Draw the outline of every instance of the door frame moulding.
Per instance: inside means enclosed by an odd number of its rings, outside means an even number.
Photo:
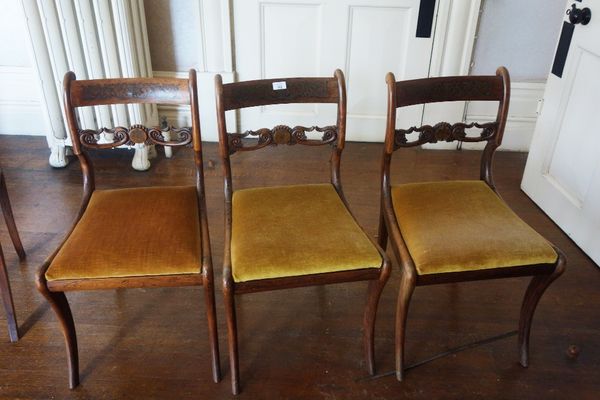
[[[451,0],[445,1],[439,0],[434,28],[433,46],[428,76],[433,77],[461,75],[468,75],[471,69],[473,52],[477,35],[477,30],[480,17],[482,0]],[[455,102],[442,105],[438,104],[429,104],[424,108],[422,124],[436,123],[442,121],[464,121],[466,114],[466,102]],[[442,144],[436,144],[436,146],[423,146],[434,148],[447,147]],[[450,148],[454,148],[453,144],[448,144]]]
[[[482,0],[456,0],[444,1],[440,0],[437,12],[431,61],[429,73],[430,77],[457,75],[467,75],[471,67],[471,62],[481,10]],[[439,18],[443,15],[447,18]]]
[[[201,57],[201,61],[196,68],[199,72],[215,72],[219,73],[224,72],[233,73],[233,45],[231,9],[230,0],[198,0],[199,23],[201,34],[201,40],[198,41],[198,53]]]

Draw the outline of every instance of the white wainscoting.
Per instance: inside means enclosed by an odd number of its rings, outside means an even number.
[[[214,86],[214,76],[217,74],[213,72],[197,72],[198,97],[202,140],[210,142],[218,142],[218,136],[216,116],[216,110]],[[179,127],[186,126],[191,126],[189,106],[165,105],[158,105],[158,112],[159,118],[166,117],[169,124]],[[188,72],[158,71],[153,71],[153,77],[188,78]],[[236,127],[235,115],[233,112],[226,113],[228,127]],[[221,72],[224,84],[233,82],[233,73],[229,72]]]
[[[38,82],[34,69],[30,67],[0,66],[0,86],[2,89],[0,92],[0,134],[16,134],[44,136],[47,129],[39,93]]]
[[[537,119],[537,113],[540,102],[544,95],[545,82],[511,82],[511,95],[509,111],[505,132],[502,144],[499,150],[514,151],[528,151],[531,142]],[[481,122],[489,122],[495,120],[497,109],[497,103],[493,102],[471,102],[467,105],[466,112],[466,122],[468,123],[476,121]],[[483,148],[484,143],[464,143],[462,148],[469,149],[478,149]]]

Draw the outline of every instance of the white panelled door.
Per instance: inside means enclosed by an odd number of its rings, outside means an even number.
[[[395,72],[397,80],[427,77],[430,63],[433,39],[415,37],[421,0],[234,0],[234,24],[237,72],[240,81],[257,79],[287,77],[333,76],[335,68],[341,68],[346,77],[348,106],[347,139],[357,141],[382,141],[384,137],[387,98],[386,93],[385,74],[390,71]],[[335,123],[335,105],[282,105],[271,107],[259,107],[242,110],[240,117],[242,130],[270,127],[278,124],[297,125],[325,125]],[[420,125],[423,112],[422,105],[405,109],[399,117],[405,122]],[[433,27],[437,13],[433,13]]]
[[[522,189],[581,247],[596,263],[600,265],[600,130],[596,119],[600,116],[600,0],[586,0],[575,3],[578,8],[588,7],[593,11],[589,24],[564,25],[562,37],[569,29],[573,31],[561,78],[551,73],[548,78],[542,111],[538,119],[522,183]],[[559,43],[558,49],[567,47],[565,43]],[[574,2],[568,0],[567,9]]]

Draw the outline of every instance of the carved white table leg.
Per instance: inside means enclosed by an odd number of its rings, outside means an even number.
[[[134,148],[135,150],[134,156],[132,162],[132,168],[139,171],[147,171],[150,167],[150,163],[148,155],[149,155],[149,150],[147,145],[141,144],[136,144]]]

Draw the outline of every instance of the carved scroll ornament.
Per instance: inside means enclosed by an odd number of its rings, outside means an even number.
[[[229,148],[231,155],[237,151],[249,151],[256,150],[271,145],[293,145],[297,144],[315,146],[335,143],[337,139],[337,126],[331,126],[322,127],[314,126],[310,127],[296,126],[294,128],[284,125],[278,125],[271,129],[263,128],[256,131],[249,130],[243,133],[236,133],[228,134],[229,138]],[[311,131],[322,132],[323,134],[320,140],[312,139],[308,139],[306,133]],[[245,145],[244,139],[250,136],[257,136],[259,140],[252,145]]]
[[[108,128],[101,128],[97,130],[80,130],[78,133],[81,144],[87,148],[100,149],[112,148],[124,145],[129,146],[133,146],[136,144],[144,144],[149,145],[156,144],[168,146],[183,146],[191,143],[192,139],[191,128],[187,127],[181,128],[168,127],[162,129],[158,127],[148,128],[142,125],[134,125],[129,128],[122,127]],[[102,136],[110,138],[112,137],[112,141],[107,143],[99,143]],[[166,137],[176,137],[178,140],[167,140]]]
[[[435,143],[439,141],[451,142],[456,141],[470,142],[487,141],[494,137],[497,130],[497,123],[495,122],[481,124],[476,122],[468,124],[462,123],[451,124],[446,122],[441,122],[433,126],[425,125],[418,127],[412,127],[406,130],[401,129],[395,130],[394,143],[395,148],[404,147],[412,147],[427,143]],[[478,136],[467,136],[466,130],[471,128],[479,128],[481,131]],[[409,141],[406,136],[414,132],[420,132],[417,140]]]

